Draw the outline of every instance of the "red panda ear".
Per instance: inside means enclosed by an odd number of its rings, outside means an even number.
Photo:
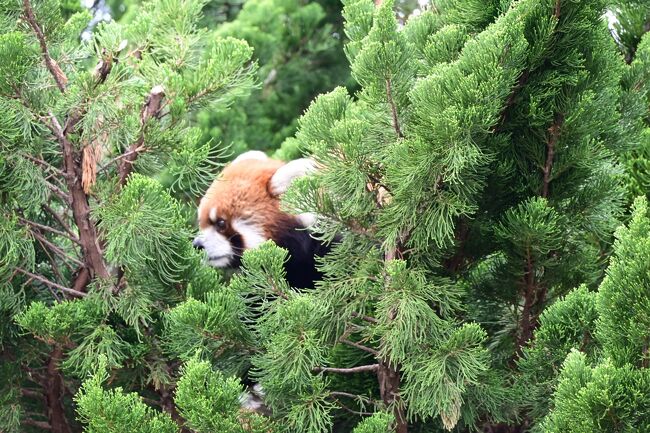
[[[293,180],[311,173],[315,171],[315,164],[313,160],[306,158],[302,158],[290,162],[280,167],[271,178],[269,181],[268,188],[269,192],[274,196],[278,196],[282,194],[286,191]]]
[[[265,160],[269,159],[267,155],[264,152],[260,151],[249,151],[241,154],[236,158],[232,161],[232,164],[245,160]]]

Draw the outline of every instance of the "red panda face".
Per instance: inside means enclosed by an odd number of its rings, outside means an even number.
[[[283,232],[297,226],[305,227],[309,225],[306,217],[290,215],[280,210],[280,197],[287,189],[293,179],[308,173],[313,170],[313,162],[307,159],[299,159],[286,164],[280,161],[268,158],[263,152],[251,151],[241,155],[226,167],[210,187],[201,201],[198,210],[198,223],[200,232],[193,242],[194,246],[205,251],[209,265],[221,268],[237,266],[244,250],[254,248],[269,239],[277,240]]]

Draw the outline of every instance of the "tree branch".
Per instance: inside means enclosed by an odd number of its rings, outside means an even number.
[[[55,345],[51,353],[47,363],[46,374],[46,379],[43,384],[46,398],[46,405],[49,423],[52,427],[52,433],[73,433],[67,420],[63,403],[63,399],[65,391],[64,381],[59,368],[63,355],[63,348],[59,345]]]
[[[341,338],[339,341],[344,344],[346,344],[350,346],[372,354],[376,356],[378,356],[379,352],[371,348],[358,343],[354,342],[350,340]]]
[[[31,155],[22,153],[20,156],[31,161],[32,162],[45,168],[51,170],[57,175],[63,177],[67,176],[66,175],[63,171],[41,159],[35,157]]]
[[[346,368],[321,367],[316,367],[312,370],[315,372],[328,372],[346,374],[351,374],[363,372],[370,372],[377,371],[379,367],[379,364],[374,364],[370,365],[365,365],[356,367]]]
[[[152,117],[157,118],[165,95],[163,86],[158,85],[153,87],[144,104],[141,111],[141,128],[140,135],[136,142],[130,145],[129,147],[120,158],[120,163],[118,167],[119,179],[119,186],[125,186],[128,177],[133,170],[133,165],[141,151],[144,150],[145,132],[147,123]]]
[[[547,151],[546,160],[543,169],[543,182],[541,194],[542,197],[547,198],[549,194],[549,186],[551,179],[551,172],[554,158],[555,150],[564,120],[564,116],[558,112],[555,117],[553,124],[548,128],[549,136],[547,142]]]
[[[106,171],[113,163],[114,163],[118,162],[134,153],[140,152],[140,151],[144,150],[144,146],[140,147],[133,150],[128,150],[126,151],[122,154],[114,158],[106,163],[96,171],[99,173]]]
[[[25,388],[21,388],[21,395],[25,397],[40,399],[42,399],[45,397],[42,391],[38,391]]]
[[[368,316],[362,315],[358,313],[354,312],[352,312],[351,315],[352,317],[359,318],[370,323],[375,324],[379,323],[379,321],[375,318]]]
[[[505,124],[509,108],[513,106],[517,95],[520,89],[524,87],[528,80],[530,72],[529,70],[524,70],[519,77],[517,83],[511,91],[506,101],[504,108],[502,109],[499,122],[491,128],[495,132],[499,132],[500,128]]]
[[[100,247],[96,228],[90,217],[90,206],[81,181],[82,177],[79,166],[76,162],[73,144],[68,140],[63,129],[55,116],[50,112],[51,129],[56,137],[62,149],[64,164],[64,172],[68,174],[67,181],[70,194],[73,217],[79,232],[79,239],[83,253],[85,265],[91,273],[90,277],[110,278],[110,274],[104,260]],[[79,272],[78,279],[82,276],[83,272]],[[79,283],[73,285],[79,288]]]
[[[39,229],[53,233],[66,238],[79,245],[80,245],[79,239],[75,236],[72,236],[68,233],[34,222],[21,217],[18,217],[20,221],[25,224]]]
[[[39,242],[47,257],[50,264],[51,268],[59,282],[63,283],[64,279],[59,271],[54,259],[50,253],[40,241]],[[48,288],[53,297],[57,302],[61,300],[57,293],[52,287],[48,286]],[[29,281],[31,282],[32,280],[30,277]]]
[[[69,195],[65,193],[65,192],[55,185],[45,180],[45,184],[48,189],[52,192],[61,200],[65,203],[69,205],[73,202],[72,201]]]
[[[30,272],[18,267],[14,268],[19,272],[34,279],[43,283],[44,284],[58,289],[65,293],[69,294],[76,297],[84,297],[88,295],[86,293],[71,289],[53,282],[39,275]]]
[[[47,422],[43,421],[38,421],[28,418],[21,420],[21,424],[26,425],[32,426],[42,430],[50,430],[52,429],[51,425]]]
[[[344,404],[338,399],[334,397],[334,399],[342,409],[349,413],[359,416],[370,416],[374,414],[370,412],[358,411],[354,410],[348,407]]]
[[[25,16],[27,22],[34,32],[39,42],[45,63],[47,68],[53,77],[61,93],[65,92],[67,82],[67,78],[56,62],[51,58],[44,35],[37,21],[29,0],[23,0],[23,4]]]
[[[77,259],[68,255],[60,248],[48,240],[41,234],[34,230],[30,230],[30,233],[42,243],[46,245],[52,252],[56,254],[63,259],[71,261],[77,265],[84,266],[84,263]]]
[[[42,208],[52,215],[66,232],[67,233],[72,237],[78,239],[77,235],[72,231],[68,224],[64,221],[63,217],[51,208],[48,204],[44,203],[43,205],[42,203]]]
[[[400,127],[398,118],[397,109],[393,99],[392,92],[392,83],[390,77],[385,80],[386,86],[387,99],[391,109],[392,119],[392,124],[394,129],[396,133],[399,138],[403,138],[404,137]]]

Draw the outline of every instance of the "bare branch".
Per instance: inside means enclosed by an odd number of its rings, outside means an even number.
[[[372,412],[358,411],[355,410],[348,407],[339,400],[335,398],[334,399],[343,410],[354,415],[361,416],[370,416],[374,414]]]
[[[328,372],[346,374],[351,374],[363,372],[373,372],[378,370],[380,364],[372,364],[370,365],[365,365],[356,367],[344,368],[322,367],[316,367],[312,370],[315,372]]]
[[[109,279],[110,275],[102,254],[99,240],[95,225],[90,218],[90,207],[87,196],[81,183],[82,178],[80,168],[76,162],[73,144],[69,141],[63,128],[54,114],[50,112],[50,128],[60,144],[63,153],[64,171],[69,175],[66,180],[71,199],[72,214],[79,233],[79,239],[83,253],[85,267],[87,267],[91,277],[97,276],[103,279]],[[83,281],[90,281],[86,274]],[[81,278],[83,273],[79,273],[77,278]],[[78,281],[73,286],[79,287]],[[70,118],[67,123],[70,124]]]
[[[65,293],[69,294],[76,297],[84,297],[88,295],[86,293],[77,291],[53,282],[41,276],[17,267],[16,270],[21,273],[30,277],[47,285],[58,289]]]
[[[53,271],[58,279],[58,281],[62,283],[64,280],[62,276],[59,271],[54,259],[43,243],[39,241],[50,263],[52,271]],[[54,288],[47,286],[54,299],[58,301],[61,300],[58,294]],[[32,281],[31,277],[28,283]]]
[[[104,172],[105,171],[113,164],[123,159],[128,157],[134,153],[138,153],[146,148],[142,146],[140,147],[132,150],[128,150],[124,153],[114,158],[108,162],[98,169],[98,173]]]
[[[393,99],[392,92],[392,83],[389,77],[386,80],[386,89],[387,99],[391,110],[393,127],[396,133],[399,138],[403,138],[404,137],[400,127],[399,122],[396,105]]]
[[[21,422],[22,424],[31,426],[44,430],[50,430],[52,429],[51,425],[47,422],[43,421],[38,421],[28,418],[26,419],[22,419]]]
[[[66,176],[66,173],[65,173],[56,167],[41,159],[40,159],[28,154],[21,154],[20,156],[33,162],[47,169],[52,171],[59,176],[64,177]]]
[[[548,129],[549,135],[547,143],[547,152],[546,159],[543,169],[542,167],[543,175],[543,182],[541,194],[542,197],[547,198],[549,194],[549,186],[551,179],[551,172],[554,159],[555,150],[564,120],[564,116],[558,112],[555,117],[553,124]]]
[[[351,315],[352,317],[359,318],[370,323],[376,324],[380,322],[376,319],[372,317],[358,314],[359,313],[352,312]]]
[[[77,235],[73,232],[69,226],[64,220],[62,216],[60,215],[55,211],[47,204],[43,204],[42,207],[49,213],[53,216],[66,232],[72,237],[78,239]]]
[[[72,236],[68,233],[55,229],[51,227],[34,222],[21,217],[18,219],[23,223],[36,228],[53,233],[66,238],[70,240],[75,243],[80,245],[79,239],[76,236]]]
[[[379,352],[371,348],[355,342],[351,341],[347,339],[339,339],[340,343],[346,344],[350,346],[372,354],[376,356],[378,356]]]
[[[41,242],[45,244],[52,252],[56,254],[62,258],[70,261],[80,266],[84,266],[84,263],[77,259],[68,255],[67,253],[60,248],[48,240],[41,234],[34,230],[30,230],[30,233]]]
[[[42,391],[34,390],[25,388],[21,388],[21,395],[25,397],[41,399],[45,398],[44,397],[44,395]]]
[[[70,203],[71,205],[71,200],[70,196],[58,187],[50,182],[46,181],[45,184],[47,188],[51,191],[65,203],[69,205]]]

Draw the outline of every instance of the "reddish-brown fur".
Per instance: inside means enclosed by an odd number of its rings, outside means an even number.
[[[271,194],[269,190],[269,182],[272,176],[284,163],[280,161],[271,159],[264,160],[246,159],[227,166],[209,188],[201,202],[199,209],[199,229],[204,229],[215,223],[209,217],[211,209],[216,208],[218,218],[224,219],[228,225],[226,232],[230,230],[230,224],[233,219],[248,219],[263,228],[267,237],[275,240],[279,234],[288,227],[296,224],[296,218],[281,211],[279,198]]]

